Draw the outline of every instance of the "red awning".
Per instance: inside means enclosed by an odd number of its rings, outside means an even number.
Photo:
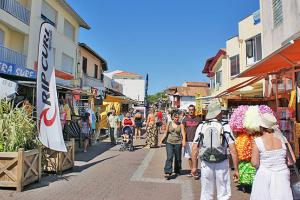
[[[258,76],[277,73],[286,69],[289,69],[295,66],[299,66],[300,64],[300,37],[296,38],[298,39],[293,40],[288,44],[282,47],[265,58],[247,70],[241,73],[238,77],[245,77]]]

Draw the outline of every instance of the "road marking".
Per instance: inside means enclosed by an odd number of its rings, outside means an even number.
[[[174,184],[180,184],[181,188],[181,200],[189,200],[194,199],[193,189],[192,187],[192,183],[191,181],[175,180],[177,179],[168,180],[160,178],[151,178],[143,177],[143,175],[145,171],[148,167],[154,155],[156,150],[154,149],[150,149],[150,150],[138,168],[134,173],[131,178],[130,180],[133,181],[143,182],[152,183]]]

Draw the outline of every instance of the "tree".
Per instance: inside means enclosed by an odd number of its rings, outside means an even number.
[[[147,100],[150,105],[156,105],[161,104],[169,97],[163,92],[159,92],[157,93],[152,95],[148,95],[148,96]]]

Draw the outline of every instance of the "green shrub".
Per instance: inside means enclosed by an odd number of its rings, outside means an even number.
[[[35,122],[28,114],[24,108],[14,108],[11,102],[4,100],[0,100],[0,152],[12,152],[16,151],[20,148],[24,148],[25,150],[29,150],[37,148],[38,144],[37,133]]]

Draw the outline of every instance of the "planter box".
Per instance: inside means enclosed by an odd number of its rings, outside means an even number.
[[[46,148],[44,148],[42,152],[43,161],[43,170],[46,172],[52,172],[61,173],[66,170],[70,169],[74,167],[75,153],[75,139],[71,139],[70,141],[66,142],[66,144],[67,152],[60,152],[56,151]]]
[[[37,149],[26,151],[23,149],[19,149],[18,152],[0,152],[0,187],[14,187],[17,191],[21,192],[24,186],[37,181],[40,181],[41,177],[41,150]]]

